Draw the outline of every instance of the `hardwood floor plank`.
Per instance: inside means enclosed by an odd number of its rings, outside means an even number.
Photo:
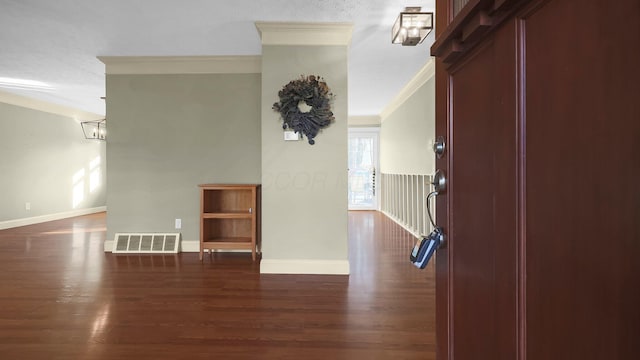
[[[197,253],[182,253],[174,255],[116,255],[103,252],[106,216],[99,214],[0,231],[0,359],[210,359],[216,357],[226,359],[435,359],[435,292],[433,263],[422,272],[409,263],[408,254],[415,240],[411,235],[380,213],[364,211],[349,213],[349,252],[352,275],[348,276],[318,275],[260,275],[258,262],[253,262],[248,254],[232,253],[205,255],[205,262],[199,262]]]

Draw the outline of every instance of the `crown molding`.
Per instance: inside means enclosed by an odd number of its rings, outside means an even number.
[[[49,102],[7,92],[0,90],[0,102],[8,104],[22,107],[53,114],[60,115],[72,118],[78,121],[83,120],[90,120],[103,119],[104,115],[89,112],[66,106],[56,104]]]
[[[261,73],[261,56],[257,55],[250,55],[246,56],[98,56],[97,58],[105,64],[106,74],[224,74],[247,73]]]
[[[435,62],[433,56],[405,86],[384,109],[380,114],[381,122],[383,122],[419,89],[423,85],[435,75]]]
[[[378,126],[379,127],[381,123],[381,119],[379,115],[369,115],[365,116],[348,116],[348,127],[352,127],[373,126],[374,127]]]
[[[341,45],[348,46],[351,41],[353,26],[351,23],[313,23],[291,22],[256,22],[255,25],[260,34],[263,45],[307,45],[311,46],[316,45]]]

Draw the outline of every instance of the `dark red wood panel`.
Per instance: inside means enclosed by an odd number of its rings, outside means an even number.
[[[640,120],[640,2],[635,0],[609,1],[581,1],[555,0],[535,9],[526,19],[526,75],[527,233],[527,359],[640,359],[640,270]]]
[[[449,19],[451,1],[439,0],[439,25],[446,23],[431,51],[438,57],[436,92],[436,134],[448,136],[447,156],[436,163],[449,174],[449,190],[437,199],[437,209],[449,237],[448,248],[439,251],[437,271],[437,293],[438,349],[442,359],[519,359],[523,360],[574,359],[640,359],[640,139],[640,1],[634,0],[531,0],[477,1],[469,15]],[[472,12],[487,14],[490,24],[465,41],[464,29],[473,25]]]
[[[450,187],[448,193],[451,219],[449,223],[450,299],[452,351],[455,359],[500,359],[511,360],[516,358],[517,350],[517,153],[517,119],[516,42],[515,21],[504,25],[491,40],[481,46],[458,66],[451,70],[452,105],[450,139],[452,150],[450,168]]]
[[[442,246],[436,253],[436,297],[437,309],[436,313],[437,339],[437,356],[439,360],[447,360],[449,351],[449,258],[449,252],[447,246]],[[447,116],[449,100],[447,96],[448,82],[449,77],[443,68],[444,66],[441,59],[436,59],[436,134],[450,139],[447,132]],[[449,233],[447,218],[448,220],[448,211],[447,198],[439,195],[436,199],[436,205],[438,210],[436,214],[438,226],[443,227],[445,233]],[[449,157],[447,156],[436,160],[436,167],[447,173],[449,168],[448,163]]]
[[[449,354],[449,263],[447,246],[439,249],[436,253],[436,315],[436,354],[438,360],[449,360]],[[436,93],[435,110],[436,134],[448,139],[449,103],[448,89],[449,75],[441,58],[436,58]],[[436,32],[439,37],[447,25],[450,17],[449,4],[447,0],[436,0]],[[445,233],[448,233],[448,212],[447,197],[439,195],[436,199],[437,210],[436,215],[438,225],[444,228]],[[448,174],[450,156],[444,156],[436,159],[436,168],[441,169]]]

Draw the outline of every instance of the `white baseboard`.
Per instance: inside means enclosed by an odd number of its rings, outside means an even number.
[[[74,210],[66,212],[45,215],[27,218],[18,219],[0,222],[0,230],[24,226],[36,224],[63,219],[90,214],[107,211],[107,206],[102,206],[98,207],[91,208]]]
[[[114,240],[105,240],[104,245],[104,252],[112,252],[114,244]]]
[[[262,259],[260,265],[260,274],[315,274],[338,275],[350,275],[350,266],[348,260],[319,260],[297,259],[293,260],[287,259]]]
[[[181,240],[180,248],[180,252],[199,252],[200,248],[200,244],[199,240],[191,240],[189,241]]]

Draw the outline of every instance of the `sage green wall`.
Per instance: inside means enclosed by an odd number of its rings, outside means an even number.
[[[261,97],[260,74],[170,74],[166,75],[107,75],[107,114],[109,125],[107,156],[109,160],[107,201],[108,207],[107,225],[108,229],[107,239],[112,240],[115,232],[182,232],[183,241],[199,241],[199,191],[197,185],[203,183],[259,183],[261,178],[261,160],[260,109]],[[174,230],[175,218],[182,218],[182,230]]]
[[[285,46],[263,45],[262,62],[262,177],[263,181],[262,226],[262,242],[263,260],[348,260],[347,245],[347,95],[347,46]],[[316,137],[316,145],[309,145],[306,139],[299,141],[284,141],[281,116],[271,108],[278,99],[278,92],[290,81],[298,78],[302,75],[321,75],[335,96],[332,106],[336,121]]]
[[[435,156],[430,145],[435,135],[435,77],[432,77],[424,84],[399,107],[385,119],[382,121],[380,135],[380,165],[382,173],[409,174],[433,174],[435,164]]]
[[[0,102],[0,222],[62,213],[105,206],[105,142],[84,139],[80,124],[72,118],[13,105]],[[100,185],[90,190],[91,173],[100,178]],[[31,202],[31,210],[25,210],[25,202]],[[74,187],[77,187],[76,203],[74,207]],[[97,159],[93,166],[89,165]]]

